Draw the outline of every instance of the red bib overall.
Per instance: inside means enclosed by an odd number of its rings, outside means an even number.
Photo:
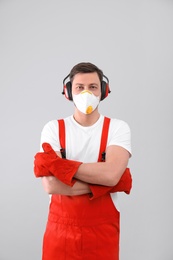
[[[43,253],[42,260],[115,260],[119,260],[119,213],[115,207],[109,194],[107,194],[98,198],[91,200],[88,195],[72,196],[52,195],[49,212],[48,220],[43,242]],[[102,153],[105,151],[109,125],[109,119],[105,118],[102,134],[99,157],[98,161],[101,161]],[[63,127],[63,121],[59,123],[61,135],[60,138],[61,147],[65,148],[65,130]]]

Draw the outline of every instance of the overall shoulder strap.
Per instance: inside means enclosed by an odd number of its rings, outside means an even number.
[[[98,162],[105,161],[105,153],[107,141],[108,135],[109,126],[110,122],[110,118],[106,117],[104,117],[104,119],[102,131],[100,147],[98,159]],[[65,132],[65,124],[63,119],[59,119],[58,121],[59,127],[59,139],[61,148],[60,150],[62,157],[62,158],[66,158],[66,153]]]
[[[102,131],[101,140],[99,154],[98,158],[98,162],[105,161],[105,157],[106,153],[105,153],[107,141],[109,128],[110,122],[110,118],[106,117],[104,117],[104,119]]]
[[[59,127],[59,140],[61,148],[60,150],[62,157],[62,158],[66,158],[66,152],[65,147],[66,149],[65,136],[65,124],[63,119],[59,119],[58,121]]]

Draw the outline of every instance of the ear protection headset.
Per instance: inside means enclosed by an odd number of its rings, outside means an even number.
[[[67,81],[68,77],[69,79],[70,74],[69,74],[64,78],[63,83],[63,89],[62,94],[65,95],[66,98],[71,101],[73,100],[72,93],[72,84],[70,80]],[[101,101],[106,98],[111,91],[109,87],[109,80],[104,74],[103,77],[106,80],[103,80],[101,82],[101,99],[100,99]]]

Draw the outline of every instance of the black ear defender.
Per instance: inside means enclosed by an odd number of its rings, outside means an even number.
[[[67,80],[69,78],[70,74],[69,74],[64,78],[63,83],[63,89],[62,94],[65,95],[66,98],[71,101],[73,100],[72,93],[72,85],[71,81]],[[100,99],[101,101],[106,98],[111,91],[109,85],[109,79],[104,75],[103,74],[103,79],[106,79],[101,81],[101,99]]]
[[[106,79],[106,81],[104,80],[101,81],[101,100],[100,98],[101,101],[106,98],[111,91],[109,85],[109,79],[104,75],[103,74],[103,79]]]
[[[71,101],[73,100],[72,95],[72,86],[71,81],[67,81],[68,77],[69,79],[70,74],[69,74],[64,78],[63,83],[63,89],[62,94],[65,95],[66,98]]]

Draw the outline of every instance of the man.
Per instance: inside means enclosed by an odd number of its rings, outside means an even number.
[[[74,102],[74,114],[62,120],[53,120],[49,122],[44,126],[41,137],[41,152],[35,155],[34,170],[36,177],[42,177],[42,181],[45,191],[51,195],[51,199],[48,220],[43,242],[43,260],[54,260],[58,259],[63,260],[67,259],[98,260],[119,260],[119,219],[120,215],[118,207],[117,196],[117,192],[123,191],[129,194],[131,187],[131,177],[129,169],[127,168],[129,159],[131,155],[130,132],[129,126],[124,121],[116,119],[110,119],[105,117],[99,113],[98,106],[100,101],[107,97],[110,92],[109,84],[109,80],[98,67],[91,63],[84,62],[78,64],[73,67],[69,75],[63,80],[63,92],[67,99]]]

